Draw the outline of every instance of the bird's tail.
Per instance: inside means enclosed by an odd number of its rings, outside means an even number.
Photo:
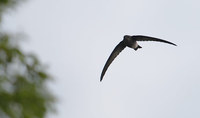
[[[139,44],[135,49],[135,51],[140,48],[142,48]]]

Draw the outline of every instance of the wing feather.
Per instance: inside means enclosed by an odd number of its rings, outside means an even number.
[[[131,36],[135,39],[137,40],[135,41],[156,41],[166,43],[171,44],[175,46],[177,46],[177,45],[171,42],[161,39],[147,36],[136,35],[138,36]]]
[[[103,77],[105,74],[105,73],[107,70],[109,66],[112,62],[119,54],[126,46],[122,40],[114,49],[108,59],[105,65],[101,74],[100,81],[102,81]]]

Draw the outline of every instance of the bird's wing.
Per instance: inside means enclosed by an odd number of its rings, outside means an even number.
[[[100,81],[102,81],[104,75],[109,66],[112,62],[117,56],[126,46],[122,40],[115,48],[112,52],[107,61],[105,65],[101,74]]]
[[[177,45],[171,42],[161,39],[147,36],[135,35],[137,36],[132,36],[134,40],[135,38],[137,42],[138,41],[156,41],[166,43],[171,44],[175,46],[177,46]]]

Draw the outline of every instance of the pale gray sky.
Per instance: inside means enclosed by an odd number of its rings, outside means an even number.
[[[143,118],[200,118],[200,56],[200,13],[199,0],[31,0],[22,5],[13,13],[6,15],[4,28],[16,32],[25,32],[30,40],[25,42],[23,48],[27,51],[36,53],[42,62],[49,65],[49,72],[54,76],[55,80],[50,87],[59,100],[57,106],[58,114],[46,116],[49,118]],[[122,39],[124,34],[135,35],[146,35],[161,38],[177,44],[177,47],[162,43],[154,42],[138,42],[143,48],[137,51],[127,48],[116,58],[109,68],[105,76],[103,82],[99,82],[101,71],[108,57],[114,48]]]

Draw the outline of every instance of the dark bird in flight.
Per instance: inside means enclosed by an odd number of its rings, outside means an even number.
[[[112,62],[117,56],[126,46],[132,48],[136,51],[137,49],[142,48],[140,45],[138,45],[137,41],[156,41],[170,44],[176,46],[177,46],[177,45],[171,42],[161,39],[147,36],[137,35],[132,36],[126,35],[125,35],[123,39],[114,49],[108,59],[105,65],[101,74],[100,81],[102,81],[104,75],[109,66]]]

